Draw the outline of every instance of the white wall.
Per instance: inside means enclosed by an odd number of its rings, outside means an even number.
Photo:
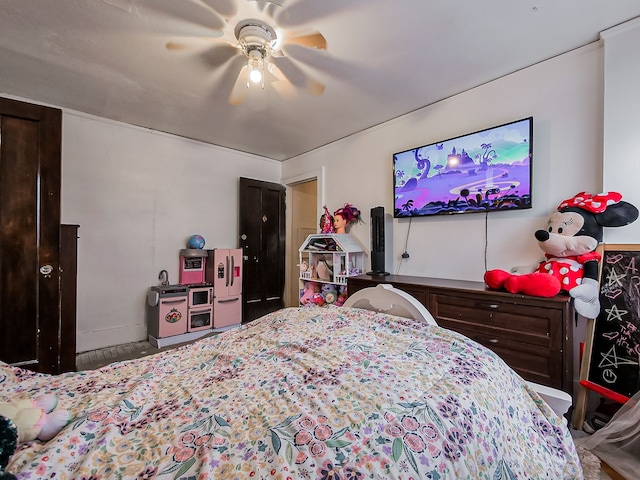
[[[77,349],[82,351],[146,339],[145,302],[149,287],[157,284],[160,270],[167,269],[171,283],[178,283],[179,250],[186,247],[186,240],[191,234],[200,233],[206,240],[206,248],[236,247],[238,242],[238,178],[242,176],[276,182],[280,181],[281,163],[264,158],[94,117],[65,111],[63,117],[62,162],[62,223],[80,224],[78,251]]]
[[[369,212],[371,207],[382,205],[389,216],[393,210],[392,177],[392,153],[530,116],[534,117],[533,168],[533,206],[532,210],[446,217],[435,217],[392,220],[391,232],[387,229],[387,245],[393,249],[391,265],[387,259],[386,270],[396,274],[482,281],[485,270],[535,264],[544,257],[534,237],[535,230],[546,227],[546,220],[561,201],[581,191],[600,192],[602,185],[603,76],[603,49],[601,43],[595,43],[512,74],[288,161],[283,164],[283,177],[299,175],[304,171],[325,167],[326,203],[334,210],[345,202],[352,203],[362,210],[366,225],[358,225],[351,230],[368,250],[370,245]],[[574,380],[579,378],[579,343],[584,340],[586,321],[580,321],[574,332]],[[400,261],[406,244],[410,259]]]
[[[605,52],[604,117],[604,189],[622,192],[625,200],[640,208],[640,114],[640,58],[638,54],[640,47],[640,19],[636,19],[602,33]],[[622,228],[605,229],[604,243],[615,244],[640,244],[640,220]]]
[[[637,92],[638,60],[628,42],[638,45],[637,29],[607,38],[607,110],[603,113],[604,51],[599,42],[528,68],[283,163],[72,112],[63,112],[62,221],[80,224],[78,290],[78,351],[145,339],[144,302],[148,286],[156,284],[159,270],[168,269],[172,282],[177,282],[178,252],[191,233],[202,233],[209,247],[235,246],[237,239],[237,178],[243,176],[276,182],[283,178],[304,178],[307,173],[326,172],[320,180],[323,200],[332,210],[349,201],[361,209],[365,223],[351,229],[365,247],[369,246],[369,208],[383,204],[388,216],[392,210],[392,153],[531,115],[534,119],[534,208],[528,211],[490,213],[486,225],[484,215],[413,219],[408,240],[409,220],[393,220],[387,231],[394,261],[386,266],[392,273],[474,280],[480,280],[486,268],[503,268],[536,262],[541,255],[533,236],[561,200],[581,190],[598,191],[602,188],[603,117],[607,119],[605,187],[620,191],[635,204],[638,148],[634,135],[638,126],[631,113],[638,110],[639,94],[630,100],[624,93],[611,97],[611,88]],[[639,235],[628,227],[618,230],[626,233],[625,243],[638,243]],[[410,260],[399,262],[406,241]],[[618,158],[629,158],[629,163],[618,169]],[[613,114],[620,124],[611,119],[613,112],[628,110],[628,115]],[[629,59],[634,59],[632,72],[627,71]],[[624,141],[611,135],[621,131]],[[485,268],[485,226],[487,235]]]
[[[392,176],[392,153],[529,116],[534,116],[533,169],[533,209],[524,211],[491,213],[486,221],[484,214],[413,219],[408,240],[409,219],[393,220],[391,232],[385,232],[393,248],[393,263],[385,268],[393,273],[481,281],[486,269],[534,264],[543,257],[533,235],[536,230],[544,227],[547,218],[561,201],[581,191],[599,191],[602,183],[602,47],[596,43],[533,66],[285,162],[283,166],[283,178],[292,177],[314,169],[325,167],[326,202],[332,211],[348,201],[361,209],[366,225],[356,225],[351,232],[369,249],[369,212],[371,207],[382,205],[388,215],[393,211]],[[405,243],[410,257],[408,261],[400,262]]]

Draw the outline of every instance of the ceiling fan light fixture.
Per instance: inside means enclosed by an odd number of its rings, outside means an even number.
[[[258,84],[264,89],[264,65],[271,54],[273,45],[277,38],[274,29],[258,20],[249,19],[238,23],[235,29],[235,34],[242,51],[247,58],[248,75],[247,88],[251,87],[251,83]]]
[[[263,76],[261,72],[259,70],[253,69],[251,69],[249,74],[249,78],[252,83],[259,83],[263,80]]]
[[[264,50],[258,47],[254,47],[247,51],[248,62],[249,78],[250,82],[257,84],[261,83],[264,89],[264,68],[265,56],[266,54]],[[247,82],[247,86],[250,87],[249,82]]]
[[[246,46],[256,45],[260,45],[266,48],[271,48],[277,39],[277,36],[273,28],[259,20],[249,19],[239,22],[236,26],[234,32],[236,37],[243,48]]]

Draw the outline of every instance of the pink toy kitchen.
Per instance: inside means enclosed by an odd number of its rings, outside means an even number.
[[[156,348],[192,341],[213,332],[219,332],[242,325],[242,249],[202,249],[186,248],[179,251],[179,284],[170,284],[167,270],[162,270],[159,275],[160,284],[151,286],[147,294],[146,316],[149,342]]]

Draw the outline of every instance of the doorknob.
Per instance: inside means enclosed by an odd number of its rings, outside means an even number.
[[[52,265],[48,264],[41,266],[39,270],[41,274],[47,277],[52,273],[53,269]]]

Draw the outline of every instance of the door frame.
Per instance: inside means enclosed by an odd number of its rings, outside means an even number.
[[[299,278],[293,278],[291,273],[292,269],[291,260],[293,257],[293,252],[298,250],[299,246],[294,244],[294,230],[291,200],[292,202],[292,189],[294,185],[314,180],[317,182],[316,200],[317,219],[322,213],[322,205],[325,205],[325,178],[326,170],[325,165],[293,176],[283,178],[281,183],[286,187],[286,225],[288,226],[286,230],[285,261],[285,291],[284,298],[285,304],[290,304],[294,300],[290,298],[291,286],[294,282],[298,282]]]

